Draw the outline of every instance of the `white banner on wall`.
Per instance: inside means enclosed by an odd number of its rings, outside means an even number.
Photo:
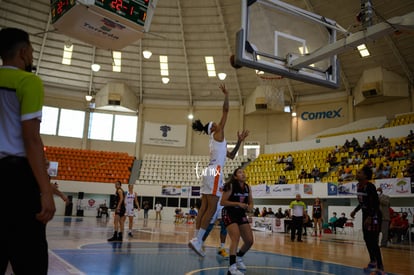
[[[385,179],[377,179],[374,181],[372,181],[377,188],[380,187],[383,189],[383,193],[387,195],[398,196],[411,196],[411,182],[410,178],[387,178]],[[356,194],[357,190],[357,186],[358,182],[354,181],[350,181],[352,182],[340,183],[338,185],[338,195],[352,195]],[[328,194],[331,195],[337,195],[335,194]]]
[[[256,197],[269,197],[288,196],[293,197],[297,194],[303,194],[304,192],[304,185],[302,184],[282,184],[272,185],[261,184],[257,185],[252,185],[251,188],[253,192],[253,196]]]
[[[187,125],[179,125],[164,123],[159,123],[145,122],[144,127],[143,140],[143,144],[156,145],[164,146],[181,147],[185,147],[186,141],[186,137]]]
[[[265,232],[274,232],[281,233],[285,232],[285,219],[272,218],[262,217],[253,217],[252,219],[251,226],[253,230]]]

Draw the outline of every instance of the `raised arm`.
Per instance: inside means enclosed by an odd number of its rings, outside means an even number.
[[[238,140],[236,145],[232,151],[231,152],[227,151],[227,157],[231,159],[234,159],[239,149],[241,144],[245,139],[248,136],[249,132],[248,130],[243,130],[241,133],[237,132]]]
[[[229,110],[229,105],[228,92],[224,84],[220,84],[220,86],[219,87],[225,96],[223,104],[222,115],[222,116],[217,127],[218,128],[215,132],[215,134],[220,135],[220,136],[215,139],[218,140],[223,140],[224,136],[224,128],[226,123]]]

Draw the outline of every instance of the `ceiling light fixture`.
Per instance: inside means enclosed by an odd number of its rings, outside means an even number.
[[[168,84],[170,80],[168,77],[162,77],[162,80],[163,84]]]
[[[188,116],[188,119],[192,120],[194,118],[193,114],[190,113]]]
[[[221,80],[225,80],[227,75],[225,74],[227,73],[218,73],[218,78]]]
[[[370,54],[368,50],[366,45],[364,44],[360,44],[362,45],[357,46],[358,52],[359,50],[360,57],[362,57],[362,58],[370,56]]]
[[[99,72],[101,67],[99,64],[94,63],[94,64],[91,65],[91,68],[93,72]]]
[[[152,52],[148,50],[144,50],[142,53],[144,58],[147,59],[148,59],[152,56]]]
[[[85,100],[89,102],[91,101],[93,97],[91,96],[93,95],[85,95]]]

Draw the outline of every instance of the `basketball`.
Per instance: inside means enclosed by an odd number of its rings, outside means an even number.
[[[235,61],[235,56],[234,54],[230,56],[230,63],[233,68],[238,69],[242,67],[242,66],[236,64]]]

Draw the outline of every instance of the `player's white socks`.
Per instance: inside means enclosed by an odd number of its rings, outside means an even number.
[[[197,235],[197,239],[201,242],[203,238],[206,231],[205,229],[200,228]]]

